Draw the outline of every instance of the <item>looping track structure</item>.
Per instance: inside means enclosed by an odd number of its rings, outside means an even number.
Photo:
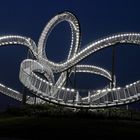
[[[113,88],[108,85],[104,88],[99,90],[86,90],[86,96],[82,95],[80,90],[69,88],[66,87],[67,71],[70,77],[72,73],[89,73],[96,74],[102,76],[106,78],[111,82],[112,79],[111,72],[103,68],[92,65],[79,65],[78,63],[94,53],[103,49],[119,43],[130,43],[140,45],[140,33],[127,33],[115,34],[111,36],[92,42],[81,49],[80,46],[80,32],[79,23],[76,17],[72,13],[68,12],[64,12],[59,14],[55,16],[48,22],[40,36],[39,40],[38,45],[31,39],[27,37],[11,35],[12,36],[4,36],[0,37],[0,46],[12,45],[17,44],[27,47],[33,55],[34,59],[27,59],[23,60],[20,67],[20,71],[19,78],[22,84],[29,90],[37,97],[37,103],[42,103],[47,101],[52,103],[69,107],[78,108],[92,108],[109,107],[119,105],[127,104],[139,100],[140,94],[140,81],[137,81],[131,84],[124,87],[116,87],[116,79],[114,75],[114,79]],[[71,41],[69,53],[67,58],[65,61],[58,63],[53,62],[48,59],[45,50],[46,45],[48,37],[54,27],[64,21],[69,23],[71,31]],[[0,83],[0,92],[17,100],[22,101],[22,95],[21,93],[10,88]],[[28,104],[33,104],[33,97],[27,96],[28,100],[27,101]],[[60,73],[59,79],[55,80],[55,74]]]

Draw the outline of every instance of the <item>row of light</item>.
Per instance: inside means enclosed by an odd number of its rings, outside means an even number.
[[[88,70],[88,68],[92,68],[91,74],[92,73],[96,73],[105,77],[111,80],[111,74],[106,70],[100,67],[92,65],[77,65],[78,68],[83,68],[83,67],[87,69],[87,71],[85,69],[84,72],[89,72],[91,70]],[[94,70],[95,68],[95,72]],[[81,69],[80,70],[81,72]],[[82,71],[83,71],[83,70],[82,69]],[[98,71],[98,72],[97,73],[97,71]]]
[[[0,88],[4,88],[9,90],[10,91],[14,92],[15,94],[19,94],[20,96],[20,92],[19,92],[8,87],[0,83]]]
[[[98,44],[102,42],[103,41],[107,41],[111,39],[114,39],[114,37],[122,37],[126,35],[126,34],[122,35],[119,35],[110,37],[100,41],[99,41],[94,44]],[[106,92],[104,91],[105,89],[101,92]],[[130,35],[132,34],[127,34]],[[88,47],[87,46],[87,48],[88,48]],[[63,89],[63,88],[62,87],[62,89]],[[69,89],[68,90],[69,92]],[[112,90],[113,90],[113,89],[112,88]],[[114,90],[115,90],[115,89],[114,88]]]
[[[135,34],[131,33],[133,34],[129,33],[131,34],[121,34],[112,36],[98,41],[91,44],[82,50],[80,51],[79,52],[75,57],[74,59],[74,57],[67,61],[67,63],[70,63],[70,60],[71,62],[73,58],[73,61],[79,62],[81,60],[85,58],[85,57],[98,50],[108,46],[108,42],[106,45],[106,40],[107,41],[111,43],[109,45],[119,42],[120,42],[120,44],[123,39],[123,37],[129,36],[127,37],[131,36],[129,37],[136,36],[140,37],[140,34]],[[119,40],[114,41],[116,42],[111,42],[115,40],[112,39],[117,39],[118,38]],[[105,42],[105,44],[102,46],[99,44],[103,43]],[[99,47],[95,48],[95,46],[96,45]],[[130,40],[128,38],[128,40],[126,42]],[[77,59],[79,60],[76,60]]]
[[[127,88],[128,88],[139,83],[140,81],[137,81],[135,82],[125,86]]]
[[[136,43],[136,44],[140,43],[140,34],[136,33],[124,33],[115,35],[99,40],[88,45],[87,46],[86,48],[82,49],[77,53],[78,47],[79,47],[80,33],[79,25],[77,20],[75,16],[68,12],[65,12],[65,13],[57,15],[52,19],[50,21],[45,28],[42,33],[38,44],[40,45],[38,46],[45,45],[43,43],[45,39],[47,34],[51,31],[52,28],[60,22],[65,20],[69,22],[71,27],[73,28],[72,33],[72,37],[70,49],[68,56],[68,60],[61,64],[52,62],[46,59],[46,58],[44,55],[42,59],[39,53],[38,55],[36,49],[37,49],[36,44],[34,47],[30,38],[26,38],[19,36],[8,36],[0,37],[1,44],[0,45],[17,44],[23,44],[28,46],[34,54],[36,56],[42,60],[37,60],[40,62],[42,61],[43,67],[47,68],[48,67],[50,66],[50,69],[57,73],[67,69],[80,61],[92,53],[96,52],[96,51],[114,44],[118,42],[119,43]],[[34,73],[33,74],[35,75],[36,79],[40,80],[40,82],[44,82],[48,85],[52,87],[52,89],[55,88],[72,92],[75,92],[75,90],[73,89],[62,87],[60,86],[66,77],[66,75],[61,75],[64,77],[60,77],[61,81],[58,83],[57,87],[51,83],[41,78]],[[95,72],[98,74],[105,76],[105,74],[109,76],[111,79],[111,75],[109,72],[102,68],[90,65],[81,65],[81,67],[96,69],[97,69]],[[119,87],[111,89],[109,88],[101,90],[97,90],[98,93],[97,94],[119,90],[122,89]],[[45,51],[45,50],[43,47],[41,50],[39,46],[38,48],[38,52]],[[132,83],[134,84],[126,85],[126,89],[127,88],[135,84],[137,84],[137,82]],[[17,39],[17,42],[13,40],[13,41],[9,39]],[[87,70],[82,70],[85,72],[90,72]],[[9,88],[7,89],[11,91],[15,91]],[[73,44],[74,40],[75,38],[75,44]],[[43,64],[45,62],[46,65]],[[97,70],[99,69],[99,73]],[[6,38],[7,40],[7,41],[5,40]],[[74,50],[74,52],[71,51]],[[48,72],[47,69],[46,72]],[[19,40],[22,39],[24,40]]]
[[[39,41],[38,45],[39,43],[39,52],[42,53],[40,52],[45,51],[44,47],[45,47],[44,41],[47,36],[52,29],[53,27],[54,29],[56,23],[56,25],[60,22],[65,20],[69,22],[70,24],[71,29],[72,33],[72,36],[70,50],[68,56],[68,60],[70,56],[71,58],[71,54],[75,55],[78,49],[79,45],[79,26],[76,18],[71,13],[67,12],[66,13],[60,14],[51,19],[45,27],[40,37]],[[63,76],[63,80],[62,77],[60,75],[60,79],[62,79],[61,82],[57,83],[56,81],[58,88],[60,84],[61,86],[65,80],[64,79],[66,78],[66,74],[64,78]],[[73,43],[75,38],[74,37],[76,33],[76,41],[74,45]],[[70,52],[73,50],[74,47],[74,53]],[[45,58],[46,58],[46,56],[42,56]],[[48,59],[47,61],[50,63],[50,62]],[[69,91],[69,89],[66,90]],[[55,62],[54,64],[56,65]],[[41,48],[42,46],[42,50]]]

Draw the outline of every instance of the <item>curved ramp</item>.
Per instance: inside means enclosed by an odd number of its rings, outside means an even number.
[[[111,72],[103,68],[92,65],[78,65],[82,60],[88,58],[88,56],[92,55],[98,51],[119,43],[128,43],[140,45],[140,33],[122,33],[113,35],[90,43],[84,47],[80,48],[81,42],[81,35],[80,31],[79,22],[73,14],[69,12],[65,12],[57,15],[50,20],[47,24],[42,32],[37,46],[33,40],[27,37],[17,36],[12,35],[10,36],[4,36],[0,37],[0,47],[8,45],[18,44],[27,47],[31,52],[35,59],[27,59],[23,60],[21,64],[19,77],[24,86],[30,90],[33,94],[37,96],[37,103],[42,103],[46,101],[51,102],[55,104],[62,105],[70,107],[85,108],[93,108],[108,107],[126,104],[139,100],[140,92],[140,81],[135,82],[125,87],[116,87],[116,79],[114,76],[114,88],[110,88],[109,84],[105,88],[98,90],[86,90],[86,96],[83,96],[81,90],[77,90],[65,87],[65,83],[67,76],[67,72],[69,72],[69,76],[75,72],[96,74],[102,76],[106,78],[111,82]],[[51,62],[47,57],[45,50],[46,45],[49,35],[55,26],[59,24],[64,21],[69,23],[71,30],[71,41],[69,53],[66,60],[59,63]],[[17,100],[22,101],[22,94],[4,85],[0,84],[0,91],[4,94]],[[34,103],[34,98],[28,96],[27,103],[32,104]],[[60,73],[60,77],[55,82],[55,74]]]

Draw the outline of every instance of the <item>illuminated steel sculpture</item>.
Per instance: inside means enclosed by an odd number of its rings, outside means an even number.
[[[109,85],[101,90],[87,90],[87,96],[82,96],[80,90],[68,88],[65,86],[67,77],[67,71],[69,71],[69,77],[73,72],[87,73],[91,73],[99,75],[109,79],[111,84],[112,79],[112,75],[109,71],[99,67],[91,65],[78,65],[79,62],[94,53],[105,48],[109,47],[118,43],[130,43],[140,45],[140,33],[128,33],[116,34],[99,40],[91,43],[81,49],[80,46],[80,33],[79,24],[77,18],[72,14],[68,12],[63,13],[59,14],[52,18],[45,27],[41,35],[37,46],[32,39],[26,37],[18,36],[6,36],[0,37],[0,46],[15,44],[20,44],[26,46],[30,51],[34,57],[34,59],[28,59],[24,60],[21,64],[19,77],[22,84],[34,94],[37,98],[37,103],[41,103],[46,101],[51,102],[55,104],[62,105],[69,107],[80,108],[78,107],[89,108],[93,108],[108,107],[130,103],[139,100],[140,94],[140,81],[135,82],[125,87],[116,87],[116,83],[115,76],[114,77],[113,88]],[[54,27],[58,24],[66,20],[69,24],[71,29],[71,43],[69,53],[67,58],[64,62],[56,63],[48,60],[45,50],[47,39],[50,33]],[[22,102],[22,94],[5,86],[0,83],[0,92],[11,97],[16,99]],[[55,73],[62,73],[56,82],[55,80]],[[30,97],[27,101],[28,104],[33,104],[33,97]]]

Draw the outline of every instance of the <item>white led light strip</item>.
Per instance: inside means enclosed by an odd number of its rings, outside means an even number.
[[[109,85],[102,89],[98,90],[86,90],[86,96],[82,96],[82,90],[78,90],[65,87],[65,83],[67,76],[67,71],[69,71],[69,77],[74,72],[89,73],[96,74],[102,76],[106,78],[111,82],[112,78],[111,76],[111,72],[100,67],[92,65],[78,65],[79,62],[96,52],[113,45],[119,43],[130,43],[140,45],[140,33],[123,33],[110,36],[91,43],[82,48],[81,50],[80,45],[80,32],[79,23],[76,17],[72,14],[68,12],[63,13],[59,14],[52,18],[45,27],[39,39],[38,47],[32,39],[25,37],[12,35],[10,36],[4,36],[0,37],[0,46],[13,45],[17,44],[26,46],[34,56],[35,60],[31,59],[25,59],[21,64],[19,77],[24,86],[30,90],[34,94],[37,96],[37,103],[41,103],[45,101],[51,102],[55,104],[62,105],[70,107],[96,108],[104,107],[108,107],[130,103],[139,100],[140,92],[140,82],[138,81],[124,87],[123,88],[119,87],[115,87],[116,83],[116,79],[114,76],[114,88],[110,88]],[[48,37],[54,27],[64,21],[69,23],[71,30],[71,43],[69,53],[67,58],[65,61],[58,63],[53,62],[48,59],[46,54],[45,49],[47,42]],[[0,92],[17,100],[22,101],[22,94],[0,83]],[[33,104],[35,98],[28,96],[29,100],[26,102],[29,104]],[[62,73],[56,82],[55,80],[55,73]],[[39,73],[45,77],[40,76],[36,73]]]

